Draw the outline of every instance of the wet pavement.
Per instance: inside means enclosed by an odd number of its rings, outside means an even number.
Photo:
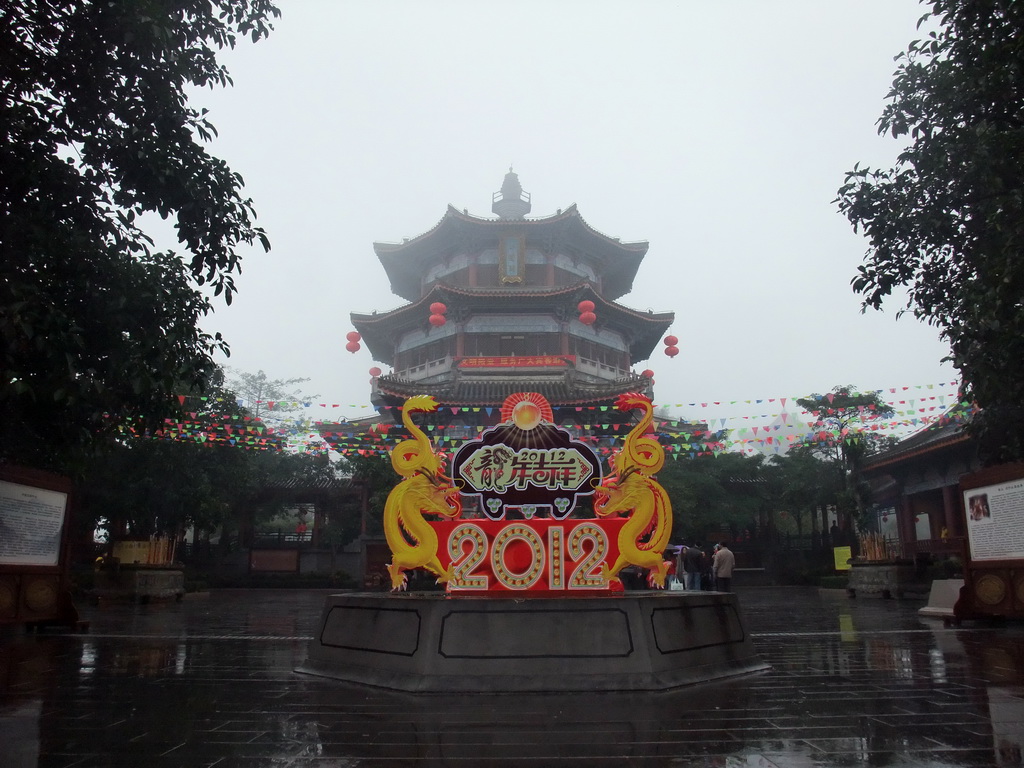
[[[0,635],[0,764],[1,768],[115,766],[151,768],[208,766],[344,768],[359,766],[711,766],[727,768],[841,766],[1020,766],[1024,761],[1024,625],[953,627],[916,615],[921,603],[849,598],[808,588],[750,588],[737,591],[746,626],[770,672],[659,694],[419,696],[368,689],[295,673],[317,624],[326,591],[223,590],[178,604],[80,606],[92,629],[85,634]]]

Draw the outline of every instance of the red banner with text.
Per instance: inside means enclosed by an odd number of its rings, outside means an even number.
[[[479,357],[465,357],[458,360],[458,367],[463,368],[527,367],[564,367],[575,363],[575,356],[569,355],[542,355],[538,356],[501,356]]]

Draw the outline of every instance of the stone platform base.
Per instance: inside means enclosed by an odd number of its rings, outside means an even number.
[[[414,692],[559,692],[664,690],[769,668],[757,656],[742,621],[734,593],[639,592],[592,598],[501,598],[449,597],[436,593],[393,595],[359,593],[328,596],[323,610],[319,632],[310,645],[308,660],[295,671],[386,688]]]

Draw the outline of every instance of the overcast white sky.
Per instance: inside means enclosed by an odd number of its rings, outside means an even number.
[[[591,227],[624,241],[647,240],[651,245],[626,306],[675,312],[681,355],[671,360],[660,352],[635,366],[656,373],[656,402],[666,404],[797,397],[849,383],[863,390],[949,383],[957,379],[935,330],[890,309],[863,314],[849,284],[867,246],[830,202],[854,162],[888,166],[900,147],[874,129],[896,66],[892,58],[913,38],[924,7],[915,0],[722,0],[405,1],[280,0],[283,15],[269,40],[225,54],[235,87],[196,93],[193,103],[209,107],[221,135],[211,149],[243,176],[274,246],[270,254],[248,253],[235,302],[206,321],[207,330],[224,332],[234,351],[227,365],[277,378],[311,377],[303,391],[342,406],[324,417],[358,416],[369,402],[370,354],[345,352],[350,313],[398,307],[371,243],[417,236],[435,226],[449,204],[489,217],[491,200],[510,164],[533,199],[532,216],[548,215],[575,202]]]

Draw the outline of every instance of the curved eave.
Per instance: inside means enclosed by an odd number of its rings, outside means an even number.
[[[508,396],[520,392],[537,392],[543,395],[553,407],[572,407],[610,403],[621,394],[638,391],[649,392],[650,383],[648,379],[637,376],[601,385],[587,387],[577,384],[572,386],[563,381],[538,380],[533,382],[527,378],[499,381],[474,381],[455,384],[429,385],[429,392],[442,407],[500,407]],[[424,393],[425,385],[421,382],[410,381],[394,376],[380,376],[377,382],[378,393],[386,398],[402,401],[411,396]]]
[[[633,339],[630,345],[630,357],[633,362],[646,360],[676,318],[674,312],[642,312],[608,300],[595,292],[589,283],[581,282],[573,285],[555,288],[521,289],[470,289],[439,283],[425,296],[404,306],[382,313],[350,313],[351,320],[375,360],[388,364],[393,363],[394,343],[397,335],[420,326],[427,328],[430,304],[437,301],[452,304],[451,297],[458,297],[459,306],[473,309],[478,301],[480,306],[495,308],[495,300],[506,300],[519,308],[528,303],[534,303],[542,307],[553,299],[567,298],[572,304],[587,298],[595,302],[599,323],[615,326]]]
[[[560,213],[547,217],[513,220],[480,218],[459,211],[450,205],[441,220],[429,231],[401,243],[374,243],[374,250],[390,281],[393,293],[414,302],[419,296],[421,277],[431,260],[451,252],[452,243],[467,244],[470,250],[496,245],[501,233],[514,228],[525,232],[528,245],[531,240],[557,235],[571,246],[601,262],[601,272],[606,294],[613,300],[631,291],[633,279],[649,247],[646,241],[624,242],[601,233],[586,223],[574,204]]]

